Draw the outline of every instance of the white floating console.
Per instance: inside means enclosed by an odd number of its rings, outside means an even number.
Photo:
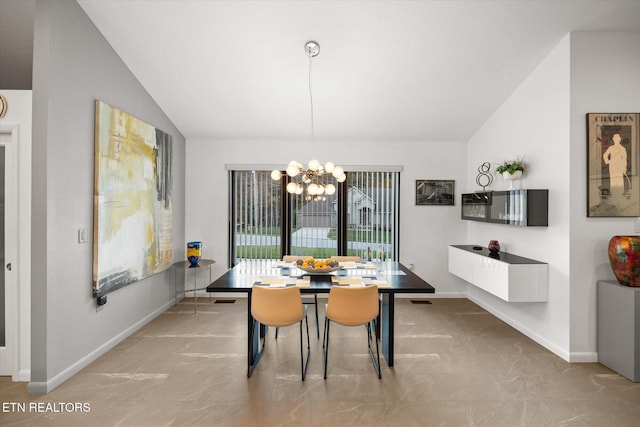
[[[487,248],[471,245],[450,245],[449,250],[449,272],[482,289],[508,302],[543,302],[548,300],[548,264],[507,253],[501,252],[495,256],[491,254]]]

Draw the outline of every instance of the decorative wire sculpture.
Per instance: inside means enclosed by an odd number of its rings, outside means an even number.
[[[491,185],[493,181],[493,176],[490,172],[491,165],[489,162],[485,162],[477,168],[478,172],[476,179],[476,183],[484,189],[481,191],[485,191],[487,186]]]

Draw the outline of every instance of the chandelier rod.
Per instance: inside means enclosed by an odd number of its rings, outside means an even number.
[[[311,126],[312,148],[312,158],[316,159],[315,144],[315,137],[314,114],[313,94],[312,87],[312,57],[319,55],[319,46],[316,42],[316,50],[313,50],[313,46],[306,47],[306,51],[309,58],[308,81],[308,87],[310,103],[310,120]]]

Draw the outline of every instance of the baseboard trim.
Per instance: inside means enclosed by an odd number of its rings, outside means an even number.
[[[172,299],[123,331],[65,369],[61,372],[45,382],[31,382],[27,384],[27,394],[47,394],[69,379],[104,354],[156,317],[164,312],[175,304],[175,300]]]
[[[598,352],[571,352],[569,355],[569,362],[574,363],[598,363]]]
[[[31,373],[30,369],[26,370],[20,370],[17,375],[17,382],[26,382],[30,381],[31,377]]]
[[[40,395],[47,394],[48,392],[48,387],[47,382],[29,382],[26,387],[26,390],[27,394],[34,395]]]

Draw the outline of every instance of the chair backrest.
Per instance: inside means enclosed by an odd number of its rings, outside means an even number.
[[[333,285],[330,290],[327,306],[326,315],[329,319],[345,326],[356,326],[366,324],[378,316],[379,308],[378,287],[374,285],[362,287],[352,287]]]
[[[294,262],[300,259],[303,260],[310,258],[310,256],[298,255],[284,255],[282,261],[287,262]]]
[[[301,298],[300,289],[296,286],[276,288],[264,286],[253,286],[251,300],[251,313],[254,318],[264,325],[275,327],[282,327],[291,325],[302,320],[304,316],[304,311]]]
[[[337,261],[340,262],[361,262],[361,257],[359,256],[331,256],[331,260]]]

